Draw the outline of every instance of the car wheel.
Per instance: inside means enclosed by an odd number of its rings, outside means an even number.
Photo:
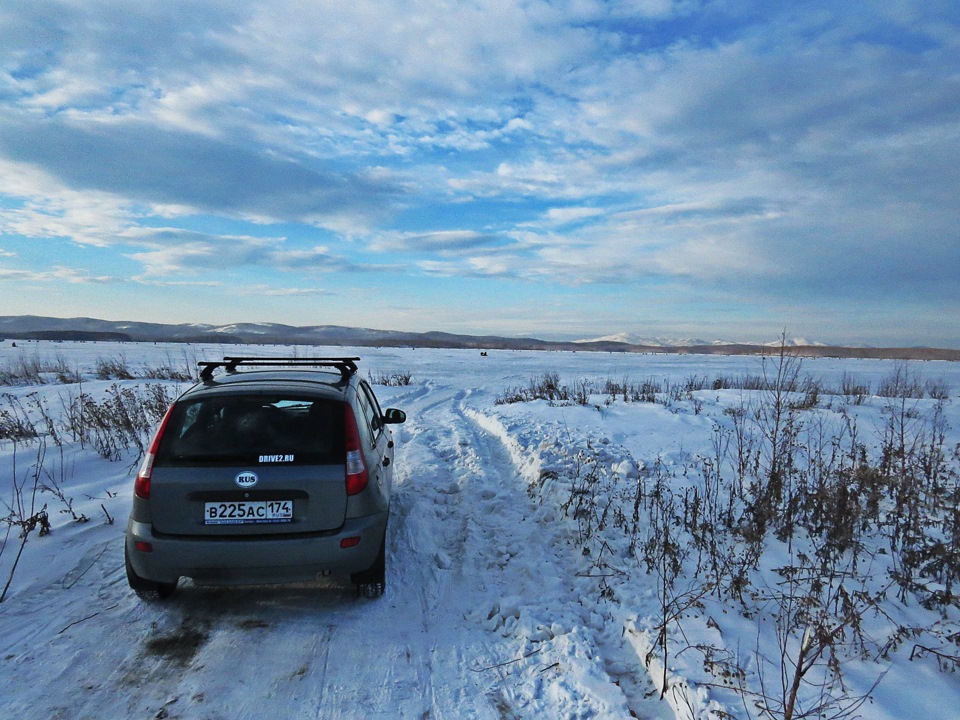
[[[131,588],[140,599],[151,602],[169,599],[175,593],[177,586],[177,582],[167,583],[153,581],[143,578],[136,573],[130,562],[128,552],[125,546],[125,566],[128,583]]]
[[[358,595],[367,598],[374,599],[382,596],[385,591],[385,553],[386,531],[377,556],[372,566],[365,571],[351,575],[351,579],[357,589]]]

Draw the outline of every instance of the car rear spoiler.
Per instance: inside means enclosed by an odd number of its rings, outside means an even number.
[[[202,361],[197,364],[201,368],[200,379],[205,382],[212,380],[214,371],[222,366],[228,373],[236,372],[237,366],[274,367],[329,367],[338,369],[345,379],[356,373],[358,369],[356,363],[361,358],[357,357],[336,357],[320,358],[278,357],[225,357],[220,361]]]

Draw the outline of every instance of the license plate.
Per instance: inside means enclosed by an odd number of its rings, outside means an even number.
[[[293,500],[272,500],[270,501],[247,501],[209,502],[204,504],[204,524],[242,524],[281,523],[293,521]]]

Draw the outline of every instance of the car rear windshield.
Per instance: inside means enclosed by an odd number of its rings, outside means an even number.
[[[178,402],[171,415],[157,452],[155,465],[213,465],[284,464],[291,465],[342,464],[344,460],[344,407],[342,401],[281,395],[234,395],[212,397]]]

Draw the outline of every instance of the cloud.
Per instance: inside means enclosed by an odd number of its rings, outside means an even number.
[[[327,296],[335,294],[321,288],[292,288],[278,287],[262,284],[246,286],[234,288],[234,293],[241,296],[262,297],[303,297]]]
[[[320,245],[303,249],[286,247],[284,238],[263,238],[244,236],[217,236],[174,228],[136,228],[125,233],[126,239],[153,249],[130,253],[126,257],[143,264],[145,277],[183,275],[194,275],[205,271],[249,267],[254,267],[313,272],[348,272],[364,269]]]
[[[102,285],[122,282],[126,279],[103,275],[92,275],[84,273],[74,268],[57,266],[48,270],[40,271],[34,271],[4,268],[0,268],[0,281],[9,281],[35,283],[45,283],[98,284]]]
[[[407,252],[434,253],[443,256],[457,255],[479,251],[484,248],[501,247],[508,239],[489,234],[470,230],[453,230],[419,234],[383,234],[370,243],[370,249],[381,252],[403,251]]]
[[[380,131],[390,131],[390,145],[402,153],[422,143],[451,147],[482,147],[491,139],[524,128],[513,103],[519,87],[577,63],[596,49],[597,34],[573,23],[554,4],[539,0],[521,6],[489,0],[450,9],[425,0],[408,3],[369,1],[344,4],[281,0],[266,6],[251,2],[167,3],[162,7],[102,1],[87,3],[81,10],[64,3],[36,3],[14,0],[5,4],[8,32],[0,31],[13,88],[24,107],[70,113],[105,122],[124,117],[220,138],[265,143],[290,153],[305,143],[319,154],[382,148]],[[600,3],[580,3],[584,20],[603,11]]]
[[[24,163],[10,162],[0,158],[0,186],[13,201],[0,214],[0,233],[43,239],[64,238],[76,243],[103,247],[117,242],[115,237],[136,221],[136,215],[130,206],[109,193],[73,190],[37,167]]]
[[[551,208],[543,215],[543,220],[546,224],[555,225],[564,225],[598,217],[604,214],[605,210],[594,207],[561,207],[559,208]]]
[[[48,120],[34,122],[0,121],[0,151],[8,160],[35,165],[71,188],[109,193],[134,203],[182,206],[200,212],[277,221],[322,222],[325,217],[345,215],[372,218],[381,214],[385,206],[400,191],[378,178],[297,161],[214,140],[199,134],[166,130],[142,122],[82,123]]]
[[[132,278],[132,281],[139,285],[161,288],[195,288],[222,287],[225,283],[215,280],[199,280],[195,281],[179,280],[160,280],[141,276]]]

